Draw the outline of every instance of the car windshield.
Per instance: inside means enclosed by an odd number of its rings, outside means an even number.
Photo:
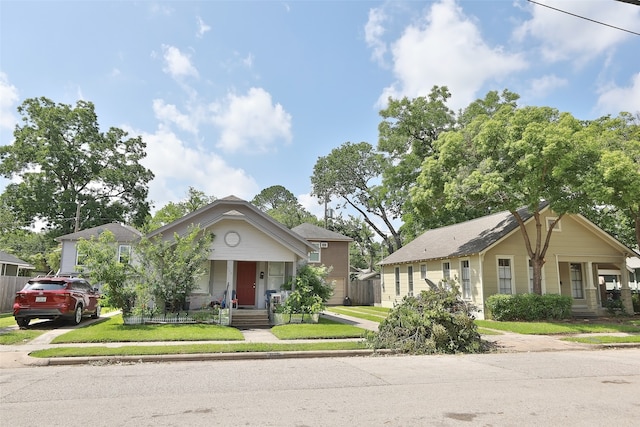
[[[36,282],[30,282],[25,286],[24,290],[58,290],[62,289],[66,286],[66,282],[54,281],[38,281]]]

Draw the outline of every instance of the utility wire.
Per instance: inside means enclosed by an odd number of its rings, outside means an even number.
[[[537,2],[533,0],[527,0],[528,2],[551,9],[560,12],[582,19],[602,25],[615,29],[626,32],[636,35],[640,36],[640,33],[629,30],[609,24],[589,18],[579,15],[563,10],[544,4]],[[616,0],[632,4],[640,5],[640,1],[628,0]]]

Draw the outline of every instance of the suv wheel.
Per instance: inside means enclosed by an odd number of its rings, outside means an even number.
[[[81,322],[82,318],[83,310],[83,306],[80,304],[79,303],[75,310],[74,315],[73,319],[72,317],[72,322],[74,325],[78,325]]]
[[[96,305],[96,307],[95,314],[94,312],[91,316],[92,319],[98,319],[100,317],[101,311],[101,307],[100,305]]]
[[[17,324],[20,328],[24,328],[28,326],[30,322],[30,318],[16,318],[16,322]]]

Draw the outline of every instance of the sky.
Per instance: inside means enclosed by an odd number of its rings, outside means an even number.
[[[60,104],[75,105],[79,99],[94,103],[101,130],[117,126],[147,143],[147,157],[141,162],[155,174],[148,193],[154,209],[184,199],[190,186],[217,198],[233,195],[249,200],[269,186],[280,185],[291,191],[308,210],[322,218],[324,208],[311,195],[311,177],[316,161],[347,142],[377,144],[381,111],[389,98],[426,96],[434,85],[447,86],[452,95],[448,106],[457,111],[490,91],[507,89],[520,95],[520,105],[547,105],[585,120],[623,112],[640,113],[640,6],[612,0],[525,0],[347,1],[62,1],[0,0],[0,145],[12,144],[14,129],[20,118],[16,108],[26,99],[44,96]],[[10,182],[0,177],[0,193]]]

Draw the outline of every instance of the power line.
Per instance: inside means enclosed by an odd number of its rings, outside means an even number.
[[[589,18],[579,15],[560,9],[544,4],[537,2],[533,0],[527,0],[528,2],[554,10],[563,13],[582,19],[602,25],[615,29],[626,32],[636,35],[640,36],[640,33],[629,30],[609,24]],[[615,0],[631,4],[640,5],[640,0],[636,1],[637,0]]]

